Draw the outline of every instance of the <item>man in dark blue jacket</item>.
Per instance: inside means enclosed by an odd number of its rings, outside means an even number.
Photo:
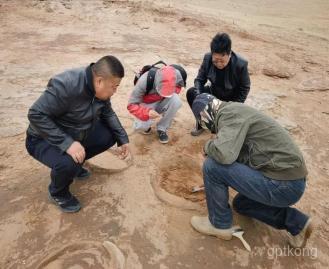
[[[68,70],[51,78],[44,92],[32,106],[27,114],[30,124],[27,131],[26,146],[28,153],[42,163],[51,168],[51,182],[49,186],[49,197],[63,212],[75,212],[82,208],[77,198],[70,193],[69,187],[75,177],[85,177],[89,175],[88,170],[82,168],[84,161],[100,153],[117,144],[122,158],[129,156],[128,136],[111,106],[110,98],[116,91],[124,75],[124,69],[120,61],[113,56],[105,56],[98,61],[86,67]]]
[[[248,70],[248,62],[240,56],[231,50],[231,40],[228,34],[224,33],[218,33],[212,40],[210,45],[211,49],[211,53],[205,54],[203,61],[196,78],[194,82],[194,86],[187,91],[187,100],[191,108],[194,100],[196,96],[202,93],[207,93],[211,94],[222,101],[245,102],[250,89],[250,80]],[[194,136],[201,134],[203,130],[200,125],[196,121],[196,125],[191,134]],[[208,80],[210,82],[210,86],[205,86]]]

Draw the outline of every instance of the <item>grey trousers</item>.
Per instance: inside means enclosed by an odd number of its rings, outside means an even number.
[[[143,106],[150,108],[161,114],[161,119],[158,121],[157,126],[157,130],[166,132],[167,130],[170,126],[177,112],[182,105],[179,95],[175,93],[172,97],[168,98],[164,98],[163,100],[156,102],[148,104],[143,104]],[[134,125],[135,129],[141,129],[146,130],[151,127],[154,121],[152,120],[144,121],[138,120],[140,119],[135,119]]]

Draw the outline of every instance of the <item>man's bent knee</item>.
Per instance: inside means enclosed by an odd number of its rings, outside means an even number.
[[[169,104],[170,102],[170,109],[177,110],[180,108],[181,108],[182,104],[182,101],[181,101],[179,96],[176,94],[174,94],[170,99]]]
[[[212,159],[208,157],[207,157],[204,162],[203,165],[203,174],[205,175],[210,173],[215,169],[215,165],[218,163]]]
[[[193,88],[188,89],[186,93],[186,98],[188,102],[190,107],[192,107],[193,102],[197,95],[198,95],[197,91],[195,87],[191,87]]]
[[[238,212],[239,212],[241,201],[241,195],[239,193],[233,198],[232,205],[234,210]]]
[[[248,203],[249,199],[245,196],[239,193],[234,197],[234,198],[232,202],[233,209],[237,212],[239,213],[241,212],[248,207]]]
[[[186,92],[186,96],[187,98],[197,95],[196,91],[197,91],[195,87],[193,87],[189,88]]]
[[[73,177],[77,174],[80,169],[81,165],[74,162],[74,160],[68,155],[63,155],[63,158],[52,167],[56,172],[61,173],[65,173],[65,174]]]

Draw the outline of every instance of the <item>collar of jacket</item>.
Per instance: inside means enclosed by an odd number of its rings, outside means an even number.
[[[86,72],[86,87],[87,91],[91,96],[95,96],[95,91],[93,83],[93,76],[92,72],[91,67],[94,63],[91,63],[88,67],[87,65]]]
[[[218,124],[219,118],[221,115],[221,109],[225,107],[231,103],[233,102],[231,102],[221,101],[221,103],[216,113],[217,114],[215,118],[214,125],[215,123],[215,132],[218,133]]]

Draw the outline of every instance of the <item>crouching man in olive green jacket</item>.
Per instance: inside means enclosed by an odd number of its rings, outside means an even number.
[[[211,95],[205,93],[198,96],[193,103],[192,109],[201,126],[208,129],[217,134],[215,139],[209,140],[204,147],[204,153],[206,157],[203,167],[203,173],[209,217],[192,217],[191,224],[199,232],[228,240],[232,239],[232,234],[236,228],[232,226],[232,212],[228,200],[228,187],[235,189],[238,193],[233,201],[233,208],[239,213],[259,220],[277,229],[286,229],[289,242],[293,247],[303,247],[311,233],[311,219],[300,211],[290,206],[296,203],[304,193],[307,171],[302,154],[286,130],[271,118],[244,104],[231,102],[222,102]]]

